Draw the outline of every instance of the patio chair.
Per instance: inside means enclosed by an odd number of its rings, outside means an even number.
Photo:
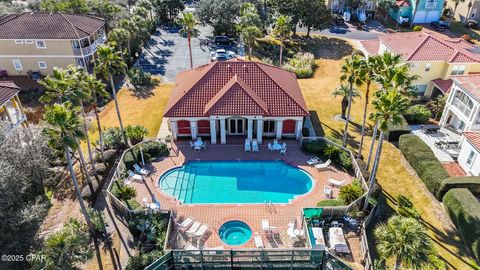
[[[318,157],[314,157],[306,161],[307,164],[311,166],[315,165],[321,162],[321,159]]]
[[[284,154],[285,155],[287,150],[286,146],[285,148],[283,148],[280,150],[280,154]]]
[[[245,152],[251,152],[251,144],[249,140],[247,139],[245,139]]]
[[[332,194],[332,188],[329,186],[324,186],[324,194],[327,199],[331,199],[333,197]]]
[[[195,146],[194,149],[196,151],[201,151],[202,146]]]
[[[207,224],[202,224],[199,228],[194,234],[194,236],[198,237],[199,239],[203,237],[207,231],[209,227]]]
[[[253,139],[252,144],[252,152],[259,152],[258,143],[256,139]]]
[[[327,182],[331,184],[331,185],[340,187],[344,185],[346,181],[344,180],[337,180],[330,178],[326,181],[329,181]]]
[[[138,164],[134,164],[133,166],[136,173],[140,174],[141,175],[147,175],[151,172],[145,169],[146,168],[141,168]]]
[[[287,234],[291,240],[295,242],[299,241],[299,239],[297,235],[296,235],[294,231],[295,229],[295,222],[293,219],[292,222],[291,220],[287,226]]]
[[[136,174],[130,170],[128,170],[127,173],[130,179],[134,180],[135,181],[143,181],[143,177],[141,175],[137,174]]]
[[[178,226],[180,231],[184,231],[188,229],[194,222],[194,220],[190,217],[188,217],[180,223],[177,223],[177,227]]]
[[[274,139],[273,142],[275,144],[277,144],[278,143],[278,139]]]
[[[197,221],[195,221],[190,228],[186,231],[187,235],[191,235],[191,236],[195,235],[195,233],[199,228],[202,224],[201,222]]]
[[[328,168],[331,163],[331,160],[329,159],[324,163],[322,163],[314,165],[318,170],[322,170]]]
[[[195,147],[194,143],[191,141],[190,140],[190,145],[193,149]]]
[[[263,248],[265,247],[263,241],[262,236],[257,233],[255,233],[254,236],[254,241],[256,248]]]
[[[282,144],[282,148],[280,149],[286,149],[287,148],[287,144],[285,142]]]
[[[202,137],[197,137],[196,141],[197,140],[198,141],[202,141]]]
[[[272,143],[268,143],[267,147],[268,145],[268,150],[272,152],[274,151],[273,146],[272,148]]]
[[[202,148],[205,150],[206,150],[206,147],[207,143],[208,142],[204,141],[201,147]]]

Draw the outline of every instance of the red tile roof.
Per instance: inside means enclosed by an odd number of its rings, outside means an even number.
[[[7,102],[17,94],[20,90],[20,88],[12,82],[8,81],[0,81],[0,106],[1,106]]]
[[[480,101],[480,74],[469,74],[471,75],[459,76],[453,76],[452,78],[457,85],[458,85],[466,91],[470,93],[477,101]]]
[[[378,54],[380,43],[381,42],[377,39],[372,39],[374,40],[364,40],[360,41],[363,46],[368,53],[372,55]]]
[[[475,62],[480,63],[480,56],[478,48],[474,45],[460,38],[450,38],[428,30],[425,30],[417,32],[408,32],[380,35],[378,39],[395,53],[400,55],[407,61],[444,61],[450,63],[468,63]],[[362,41],[362,43],[370,54],[370,48],[374,51],[376,45],[370,41]],[[378,50],[374,53],[377,54]]]
[[[480,151],[480,132],[464,132],[463,134],[468,141],[479,151]]]
[[[438,78],[431,81],[445,94],[450,92],[453,81],[450,79],[445,80],[441,78]]]
[[[408,7],[410,6],[410,2],[407,0],[396,0],[396,5],[399,7]]]
[[[23,12],[25,13],[7,15],[0,18],[0,39],[78,39],[90,36],[104,26],[105,20],[101,18],[89,15],[73,14],[65,14],[57,12]]]
[[[214,115],[252,115],[275,116],[305,116],[309,114],[296,78],[293,73],[279,68],[261,63],[236,59],[228,61],[211,63],[204,65],[177,74],[177,85],[172,91],[165,113],[165,117],[196,117]]]

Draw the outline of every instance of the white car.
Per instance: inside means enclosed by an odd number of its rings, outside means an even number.
[[[211,60],[212,62],[219,61],[225,61],[231,59],[235,57],[235,53],[230,51],[226,51],[225,49],[218,49],[215,51],[211,52]]]

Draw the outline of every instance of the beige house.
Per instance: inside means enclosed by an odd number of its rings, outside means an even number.
[[[82,66],[87,68],[91,68],[91,61],[98,45],[104,43],[106,39],[104,28],[105,24],[104,19],[88,15],[39,12],[24,12],[26,13],[7,15],[0,18],[0,70],[6,70],[9,76],[27,76],[29,71],[38,71],[44,75],[51,74],[54,67],[66,67],[71,64]]]
[[[12,82],[0,81],[0,121],[7,123],[6,127],[7,131],[11,129],[26,123],[26,117],[18,95],[21,89]]]
[[[410,32],[380,35],[378,39],[361,41],[362,46],[362,50],[367,56],[371,55],[382,54],[388,52],[402,56],[403,60],[410,65],[412,75],[418,75],[419,79],[416,82],[416,86],[419,96],[424,96],[429,98],[449,93],[452,85],[451,76],[472,74],[480,72],[480,48],[460,38],[451,38],[428,30],[417,32]]]
[[[342,14],[345,10],[346,12],[346,8],[348,1],[344,0],[327,0],[326,3],[327,8],[333,13]],[[375,12],[377,0],[362,0],[360,4],[360,9],[366,13],[367,17],[373,17],[374,12]]]
[[[454,15],[454,19],[458,20],[464,23],[471,21],[478,23],[479,23],[480,17],[480,0],[468,0],[464,1],[459,1],[456,11],[455,8],[455,4],[454,1],[447,1],[447,8],[450,10],[451,14],[455,10],[455,14]]]

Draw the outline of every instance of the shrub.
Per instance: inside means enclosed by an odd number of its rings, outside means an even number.
[[[289,60],[287,64],[283,65],[283,68],[290,71],[294,72],[296,74],[297,78],[310,78],[313,76],[315,67],[314,55],[310,53],[297,53],[294,57]]]
[[[419,25],[415,25],[417,26],[414,26],[412,30],[415,31],[422,31],[423,27]]]
[[[451,177],[443,180],[437,193],[437,198],[443,198],[443,197],[450,189],[457,188],[465,188],[469,189],[472,193],[473,194],[477,196],[480,196],[480,176],[471,176],[467,177]]]
[[[352,172],[353,170],[353,163],[349,152],[343,150],[339,156],[339,164],[344,170],[348,172]]]
[[[136,86],[148,86],[153,84],[152,81],[152,75],[149,73],[142,70],[138,68],[135,67],[128,70],[128,76],[132,84]]]
[[[324,140],[314,140],[310,141],[304,141],[302,145],[302,149],[306,152],[312,154],[319,155],[323,155],[323,152],[326,146],[326,144]]]
[[[395,142],[398,141],[400,136],[404,134],[409,134],[411,131],[411,129],[406,120],[402,116],[402,123],[398,124],[400,125],[395,125],[389,124],[388,131],[386,134],[386,139],[391,142]]]
[[[155,141],[150,141],[142,144],[141,146],[145,154],[146,152],[150,157],[155,158],[162,156],[167,156],[169,155],[169,151],[166,144],[163,144],[159,142]]]
[[[96,232],[101,233],[102,233],[105,231],[105,227],[103,212],[95,210],[94,208],[88,208],[87,210],[91,220],[91,222]]]
[[[166,145],[159,142],[153,141],[149,141],[151,142],[146,142],[131,149],[125,152],[124,156],[123,161],[127,169],[132,169],[134,164],[141,163],[141,151],[143,151],[143,157],[145,162],[149,162],[159,157],[164,156],[168,156],[169,151]]]
[[[307,127],[303,127],[302,130],[302,136],[304,137],[308,137],[310,136],[310,132],[308,128]]]
[[[343,200],[337,199],[325,199],[327,200],[322,200],[317,203],[318,208],[319,207],[334,206],[344,206],[345,204]]]
[[[120,128],[116,127],[106,129],[103,133],[103,141],[105,149],[120,149],[120,148],[124,147],[123,137]],[[99,145],[99,141],[97,141],[96,145]]]
[[[128,125],[125,127],[125,131],[127,136],[132,144],[134,144],[134,145],[142,141],[143,141],[144,137],[148,134],[148,129],[147,129],[141,125],[137,125],[131,126],[133,125]]]
[[[427,144],[422,141],[418,136],[411,134],[406,134],[399,137],[399,148],[406,159],[415,170],[432,194],[436,195],[440,187],[441,182],[450,176],[435,156],[434,154]]]
[[[351,203],[360,197],[361,197],[364,192],[364,191],[361,184],[358,180],[354,180],[351,184],[341,187],[339,193],[339,199],[341,200],[347,205]]]
[[[447,192],[443,198],[443,202],[449,215],[463,239],[463,240],[471,250],[477,261],[480,261],[480,204],[473,194],[467,188],[461,188],[457,189],[452,189]]]
[[[426,105],[418,104],[410,107],[405,111],[404,116],[408,123],[411,124],[423,124],[427,122],[432,117],[432,113],[431,112]]]

